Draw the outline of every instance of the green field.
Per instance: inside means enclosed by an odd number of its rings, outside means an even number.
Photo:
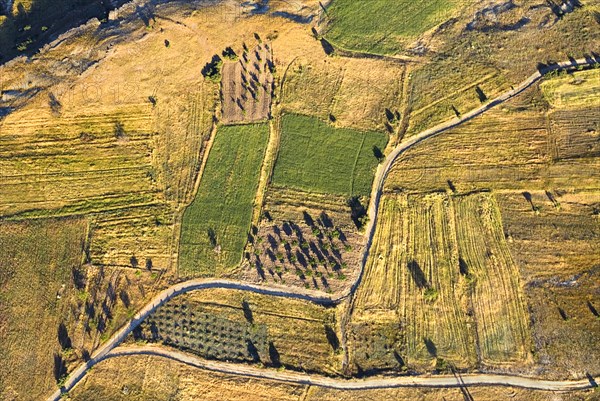
[[[348,129],[337,129],[316,118],[292,114],[283,116],[281,146],[274,172],[273,181],[275,185],[323,193],[358,196],[369,195],[374,174],[378,161],[374,147],[383,152],[387,142],[387,134],[377,132],[364,132]]]
[[[345,0],[333,0],[328,9],[328,15],[332,21],[325,32],[326,38],[336,44],[350,50],[365,51],[382,54],[394,53],[403,50],[403,44],[447,19],[454,7],[455,0],[438,0],[422,1],[400,0],[371,0],[367,1]]]
[[[183,219],[180,249],[179,272],[180,276],[198,276],[203,277],[224,275],[240,263],[250,226],[254,201],[259,180],[260,171],[268,139],[269,132],[266,123],[253,125],[225,126],[219,128],[202,177],[197,195],[191,205],[186,209]]]

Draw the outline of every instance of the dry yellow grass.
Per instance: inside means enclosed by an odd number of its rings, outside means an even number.
[[[517,98],[488,113],[406,152],[393,168],[386,186],[389,190],[400,190],[426,197],[428,193],[442,191],[450,193],[455,206],[459,256],[467,276],[472,283],[472,307],[479,343],[479,355],[483,364],[524,371],[533,371],[530,354],[543,375],[556,378],[596,370],[591,360],[597,356],[587,345],[597,337],[596,317],[598,298],[588,289],[598,263],[598,199],[600,164],[598,158],[597,109],[595,72],[577,72],[573,74],[549,78],[539,87],[533,87]],[[551,93],[567,94],[574,102],[557,102]],[[497,295],[503,290],[506,296]]]
[[[286,401],[299,400],[304,391],[303,387],[231,376],[197,369],[181,363],[157,357],[138,356],[110,359],[99,364],[70,395],[70,399],[74,401],[144,401],[148,400],[163,401],[171,400],[190,401],[198,399],[232,401],[236,400],[263,401],[281,400]]]
[[[529,361],[531,347],[529,321],[519,276],[519,270],[510,253],[504,234],[500,212],[494,198],[486,193],[456,198],[456,222],[459,256],[459,263],[464,275],[471,279],[471,306],[476,324],[479,356],[483,366],[496,366],[511,363],[515,363],[521,366]]]
[[[289,32],[286,40],[302,41],[303,45],[302,53],[295,53],[295,56],[285,68],[281,105],[285,110],[315,116],[325,120],[333,116],[336,126],[352,127],[371,130],[385,130],[387,121],[385,112],[386,108],[393,112],[402,111],[403,85],[406,70],[406,66],[379,60],[327,57],[320,43],[306,32]]]
[[[476,362],[473,318],[467,316],[467,285],[459,270],[457,242],[452,198],[444,195],[410,196],[399,195],[387,195],[380,206],[383,224],[378,227],[362,285],[359,289],[355,301],[353,323],[357,325],[356,332],[364,330],[362,322],[375,321],[387,324],[396,323],[404,342],[395,351],[407,368],[417,371],[432,370],[440,358],[460,368],[473,368]],[[364,345],[356,336],[351,346],[356,357],[358,366],[368,364],[369,368],[377,368],[378,361],[363,357]]]
[[[598,3],[594,0],[580,2],[584,7],[577,7],[563,16],[557,15],[549,3],[533,0],[518,2],[505,9],[499,4],[472,2],[461,2],[460,12],[454,18],[444,22],[432,35],[423,38],[415,44],[417,51],[431,58],[411,73],[409,102],[412,109],[419,112],[410,116],[410,124],[407,134],[412,135],[454,116],[453,106],[459,113],[465,113],[481,104],[478,86],[485,98],[490,99],[516,85],[534,72],[540,63],[564,60],[568,56],[579,58],[597,50],[600,43],[600,37],[597,32]]]
[[[87,227],[86,221],[79,219],[39,221],[31,223],[0,223],[0,247],[3,251],[0,255],[0,362],[0,399],[37,400],[55,389],[56,382],[66,371],[66,362],[74,357],[72,348],[80,337],[74,335],[78,321],[79,308],[78,291],[73,282],[80,268]]]

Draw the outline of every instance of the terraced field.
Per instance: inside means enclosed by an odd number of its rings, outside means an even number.
[[[565,3],[529,0],[518,3],[514,2],[481,3],[457,2],[456,14],[444,21],[430,39],[426,36],[414,43],[413,52],[432,57],[428,62],[412,70],[410,76],[409,104],[415,113],[411,115],[407,135],[413,135],[459,114],[463,114],[516,85],[541,66],[564,58],[566,54],[576,59],[596,52],[600,43],[596,30],[597,5],[595,1],[582,1],[583,7],[566,7],[566,12],[560,12],[560,5]]]
[[[403,341],[392,352],[397,353],[398,366],[420,371],[443,367],[447,362],[464,369],[476,364],[475,339],[472,329],[473,318],[467,314],[468,304],[468,283],[460,271],[458,260],[458,251],[452,198],[442,195],[413,196],[399,195],[388,195],[382,202],[380,211],[384,223],[378,227],[373,244],[373,251],[366,266],[364,280],[356,295],[353,320],[359,332],[367,321],[378,321],[385,327],[396,323]],[[353,346],[359,358],[366,353],[360,337],[356,337]],[[373,369],[382,368],[376,364],[378,359],[361,361]]]
[[[480,194],[467,197],[458,197],[456,204],[457,236],[460,256],[459,263],[464,275],[472,279],[471,305],[476,323],[479,354],[482,364],[496,366],[508,363],[518,363],[522,366],[529,359],[530,343],[529,321],[522,291],[522,285],[519,279],[519,270],[513,260],[505,239],[499,210],[494,198],[486,194]]]
[[[196,197],[190,206],[186,209],[183,219],[180,247],[179,274],[184,277],[219,276],[232,272],[240,262],[250,228],[252,215],[258,182],[269,133],[267,124],[227,126],[220,127],[209,155]]]
[[[150,108],[146,105],[133,105],[128,108],[113,108],[112,114],[98,113],[92,109],[85,111],[80,109],[77,113],[58,115],[50,109],[32,110],[29,115],[16,118],[6,117],[1,125],[2,138],[0,144],[3,157],[0,167],[2,176],[0,196],[0,213],[6,215],[25,214],[29,216],[36,215],[36,210],[41,210],[37,215],[59,214],[82,214],[110,208],[122,208],[153,203],[156,190],[155,173],[151,156],[153,141]],[[42,212],[49,209],[58,210],[53,213]]]
[[[596,338],[595,323],[598,299],[590,289],[590,284],[596,276],[598,234],[598,181],[592,177],[600,175],[598,156],[598,98],[597,70],[551,76],[538,87],[531,88],[519,97],[488,113],[406,152],[393,167],[386,185],[388,191],[403,191],[411,196],[428,196],[433,192],[447,192],[453,200],[460,272],[467,284],[469,299],[467,315],[474,320],[480,363],[485,366],[527,366],[534,360],[547,376],[556,377],[575,361],[580,370],[590,369],[595,353],[586,346],[584,338]],[[394,263],[398,260],[382,252],[384,258]],[[583,344],[579,347],[566,347],[573,342]],[[508,293],[499,297],[499,289]]]

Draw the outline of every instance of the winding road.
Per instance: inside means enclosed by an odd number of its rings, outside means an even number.
[[[389,378],[375,378],[364,380],[351,380],[330,378],[293,372],[285,372],[256,368],[251,366],[204,360],[172,350],[166,350],[155,347],[125,348],[114,350],[143,320],[160,306],[174,297],[192,291],[214,288],[247,291],[259,294],[303,300],[327,306],[333,306],[351,297],[360,284],[374,234],[378,215],[378,209],[385,181],[393,164],[401,154],[419,143],[464,123],[519,94],[541,79],[547,73],[557,70],[589,66],[600,63],[600,60],[589,58],[562,62],[546,67],[541,71],[537,71],[516,87],[470,112],[415,135],[398,145],[378,167],[374,180],[368,214],[369,221],[365,229],[367,239],[362,257],[361,270],[355,282],[344,292],[331,295],[304,289],[270,285],[265,286],[228,280],[204,279],[186,281],[175,285],[158,294],[123,327],[96,351],[89,360],[70,373],[62,388],[52,394],[47,401],[59,401],[62,393],[70,391],[81,381],[91,367],[108,358],[129,355],[156,355],[180,361],[193,366],[225,373],[286,382],[352,390],[361,389],[388,388],[405,386],[414,387],[454,387],[462,385],[498,385],[515,386],[533,389],[567,391],[595,387],[593,379],[581,381],[549,381],[512,375],[473,374],[462,376],[460,382],[455,376],[401,376]]]
[[[569,391],[586,389],[590,387],[590,380],[570,381],[555,381],[541,380],[524,377],[505,375],[483,374],[420,376],[401,376],[380,378],[358,379],[337,379],[315,374],[309,374],[292,371],[280,371],[247,365],[205,360],[193,355],[165,349],[159,346],[147,346],[143,347],[124,347],[114,350],[107,355],[107,359],[112,358],[137,355],[158,356],[177,361],[194,367],[226,374],[231,374],[260,379],[264,379],[293,384],[316,386],[344,390],[358,390],[379,389],[403,387],[461,387],[473,385],[482,386],[495,386],[499,385],[519,387],[529,389],[553,391]]]

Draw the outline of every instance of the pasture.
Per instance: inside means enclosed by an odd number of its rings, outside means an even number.
[[[481,3],[461,2],[456,19],[448,22],[444,29],[437,33],[434,40],[421,42],[425,55],[431,55],[431,59],[413,69],[410,79],[409,102],[415,113],[411,115],[407,135],[416,134],[439,123],[470,111],[521,82],[536,71],[540,65],[566,60],[567,56],[577,59],[598,49],[600,39],[595,31],[597,7],[590,3],[562,16],[556,15],[552,7],[543,6],[530,9],[531,3],[505,3],[513,6],[500,11]]]
[[[326,38],[343,48],[380,54],[394,54],[404,50],[406,45],[417,37],[450,17],[456,2],[452,0],[418,1],[399,0],[395,1],[381,0],[373,0],[366,2],[359,2],[351,0],[334,0],[329,5],[327,11],[330,21],[324,32]]]
[[[183,277],[197,277],[220,276],[233,272],[240,263],[249,232],[261,168],[269,134],[268,125],[264,124],[225,126],[219,128],[209,155],[196,197],[184,213],[180,243],[179,266],[179,275]]]
[[[285,114],[282,119],[282,129],[280,150],[273,174],[273,184],[278,186],[299,189],[311,192],[328,193],[347,196],[369,196],[375,170],[379,162],[378,156],[382,156],[387,143],[387,133],[365,132],[342,128],[336,128],[316,118],[292,114]]]
[[[403,112],[404,90],[403,86],[406,80],[407,66],[382,60],[334,57],[328,57],[315,52],[319,50],[308,46],[313,42],[309,41],[305,45],[307,54],[293,60],[286,70],[283,83],[282,104],[284,110],[299,114],[314,116],[324,120],[335,118],[334,126],[379,131],[393,131],[395,122],[391,123],[386,114],[386,109],[392,112]]]
[[[70,394],[71,401],[136,401],[177,399],[183,401],[190,401],[202,399],[228,401],[246,400],[251,401],[297,401],[305,391],[304,386],[290,385],[272,381],[241,377],[203,370],[161,357],[147,356],[130,356],[121,358],[111,358],[97,365]]]

